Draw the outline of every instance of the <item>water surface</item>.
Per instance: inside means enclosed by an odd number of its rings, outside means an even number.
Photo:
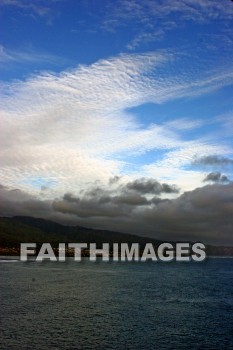
[[[233,259],[209,259],[205,262],[173,263],[155,262],[139,263],[91,262],[87,259],[81,262],[75,262],[71,259],[67,262],[20,262],[15,260],[9,261],[5,258],[0,262],[1,324],[1,350],[20,350],[31,349],[35,350],[108,349],[128,350],[159,349],[172,349],[176,350],[189,349],[233,349]]]

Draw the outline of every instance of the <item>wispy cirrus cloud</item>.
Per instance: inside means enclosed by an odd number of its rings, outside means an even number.
[[[206,2],[205,0],[194,0],[172,1],[166,0],[160,1],[156,1],[145,0],[143,3],[138,0],[118,0],[116,3],[108,5],[111,8],[104,23],[107,29],[109,24],[112,28],[126,25],[127,21],[135,21],[148,28],[154,27],[152,22],[156,18],[161,19],[172,18],[169,16],[173,15],[175,20],[177,14],[185,21],[194,20],[192,21],[206,22],[211,19],[222,18],[227,19],[231,19],[233,15],[232,5],[227,1],[218,2],[218,0],[214,0],[210,2]]]
[[[109,9],[102,25],[105,30],[113,31],[121,28],[130,27],[132,23],[137,23],[137,29],[134,30],[134,36],[127,45],[128,50],[133,50],[146,45],[150,42],[160,41],[166,34],[177,28],[183,28],[189,23],[208,24],[213,23],[217,20],[230,21],[233,17],[233,7],[230,1],[226,0],[221,1],[215,0],[211,1],[199,0],[193,0],[171,1],[167,0],[159,1],[154,1],[146,0],[142,2],[138,0],[119,0],[112,4],[108,4]],[[225,27],[223,24],[221,32],[221,40],[228,41],[228,35],[224,33]],[[181,20],[177,21],[177,16]],[[210,42],[208,44],[210,48]]]
[[[47,53],[39,52],[35,50],[31,49],[26,49],[16,50],[8,49],[0,44],[0,68],[1,70],[1,66],[5,69],[8,67],[12,67],[12,65],[17,64],[39,63],[43,63],[50,64],[54,66],[60,65],[66,63],[66,65],[69,61],[67,59]]]
[[[160,29],[156,30],[152,31],[154,32],[142,32],[137,35],[128,45],[127,43],[127,49],[129,50],[133,50],[139,47],[143,42],[143,44],[147,44],[154,41],[161,41],[163,38],[165,34],[164,30]]]
[[[53,6],[56,2],[63,1],[65,0],[50,0],[50,2],[42,0],[33,1],[23,0],[1,0],[0,4],[0,8],[4,9],[5,8],[9,7],[18,8],[22,11],[22,14],[25,14],[31,16],[38,16],[44,18],[49,22],[50,24],[53,16],[51,12],[55,9],[51,7],[51,5]]]

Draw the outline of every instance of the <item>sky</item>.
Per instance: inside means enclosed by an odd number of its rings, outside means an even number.
[[[196,240],[214,244],[233,245],[233,100],[233,2],[229,0],[142,0],[49,0],[0,0],[0,121],[1,125],[0,168],[0,216],[26,215],[54,220],[67,225],[77,225],[132,233],[167,240]]]

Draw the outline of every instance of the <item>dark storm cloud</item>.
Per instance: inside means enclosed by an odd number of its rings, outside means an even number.
[[[31,195],[25,192],[18,189],[10,189],[4,186],[0,185],[0,215],[3,216],[26,215],[32,216],[36,213],[39,217],[40,215],[44,216],[47,213],[51,211],[51,205],[49,201],[42,201]]]
[[[176,199],[163,202],[152,208],[147,209],[141,214],[141,218],[148,227],[154,225],[154,232],[157,232],[157,237],[168,237],[176,239],[185,239],[189,238],[193,240],[201,240],[210,243],[233,244],[233,183],[226,185],[210,185],[185,193]]]
[[[230,182],[230,181],[226,175],[223,175],[219,172],[213,172],[209,173],[204,179],[203,182],[216,182],[225,183]]]
[[[128,183],[125,187],[127,190],[133,190],[142,194],[156,194],[158,195],[162,193],[178,193],[179,189],[174,185],[170,185],[165,183],[162,184],[157,181],[153,179],[139,178],[141,179],[138,179]]]
[[[70,193],[65,194],[61,200],[57,200],[53,202],[53,206],[54,210],[59,211],[63,213],[71,213],[76,215],[80,217],[105,217],[113,217],[126,216],[130,214],[135,206],[142,206],[150,204],[147,198],[137,193],[128,193],[120,192],[117,194],[113,192],[98,187],[96,188],[91,188],[90,190],[86,191],[83,197],[75,196]]]
[[[22,216],[26,216],[37,217],[56,221],[62,224],[73,225],[77,225],[77,216],[75,219],[71,214],[67,213],[66,215],[60,212],[56,212],[53,207],[53,201],[49,200],[40,199],[24,191],[17,189],[11,189],[7,187],[0,184],[0,216],[3,217]]]
[[[121,198],[125,202],[127,201],[127,197],[131,198],[135,198],[135,206],[139,200],[139,206],[142,202],[144,204],[149,202],[144,196],[143,199],[138,200],[138,198],[143,198],[139,196],[151,195],[155,195],[159,196],[163,193],[169,194],[170,193],[179,193],[179,188],[175,185],[171,185],[164,183],[160,183],[156,180],[151,178],[140,178],[130,182],[126,183],[121,183],[121,177],[116,176],[109,179],[109,188],[105,189],[99,186],[100,185],[93,186],[86,190],[82,192],[86,197],[93,197],[95,201],[98,197],[99,201],[101,197],[110,197],[110,201],[114,200],[115,196],[119,197],[119,202]],[[67,193],[66,196],[70,196]]]
[[[117,176],[117,175],[109,179],[109,185],[112,185],[118,183],[120,179],[120,176]]]
[[[79,217],[88,218],[87,225],[93,224],[96,227],[118,231],[135,233],[141,235],[167,240],[200,240],[208,243],[225,244],[233,244],[233,183],[225,185],[219,184],[208,185],[183,194],[176,199],[162,199],[156,196],[149,200],[142,196],[123,192],[117,196],[102,193],[99,197],[86,197],[80,199],[65,195],[62,201],[54,202],[54,209],[58,211],[75,214]]]
[[[0,208],[1,216],[25,215],[50,219],[65,224],[79,225],[131,233],[167,240],[199,240],[208,243],[224,244],[233,245],[233,183],[226,184],[216,183],[184,193],[175,199],[162,199],[157,196],[149,199],[135,191],[129,192],[121,191],[117,193],[98,188],[97,192],[91,191],[81,196],[69,193],[65,194],[63,198],[52,201],[40,200],[20,190],[12,190],[0,185]],[[97,197],[93,193],[98,193]]]
[[[81,200],[77,197],[74,197],[71,193],[67,193],[63,196],[63,200],[67,201],[68,202],[75,203],[79,203],[80,201]]]
[[[147,198],[140,195],[136,193],[132,193],[134,194],[122,194],[118,196],[116,196],[112,198],[113,202],[120,204],[125,204],[131,206],[138,206],[147,205],[151,202],[147,200]]]
[[[89,199],[83,199],[77,198],[77,200],[72,202],[68,201],[63,198],[62,200],[58,200],[54,201],[52,205],[55,212],[59,212],[65,214],[71,214],[76,216],[80,218],[89,218],[102,217],[102,219],[115,217],[124,216],[123,210],[118,206],[106,199],[105,200],[105,204],[102,198],[99,200],[94,201]]]
[[[193,161],[193,165],[206,166],[226,166],[233,165],[233,160],[225,157],[221,157],[216,155],[211,155],[213,156],[206,156],[198,158]]]

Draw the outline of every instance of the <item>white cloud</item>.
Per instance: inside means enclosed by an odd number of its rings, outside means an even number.
[[[149,53],[138,55],[125,55],[100,61],[90,66],[80,66],[76,69],[57,74],[47,73],[32,77],[24,82],[20,81],[1,85],[1,100],[1,150],[0,159],[2,167],[2,182],[7,185],[30,191],[36,191],[30,183],[30,178],[34,176],[53,180],[57,185],[51,189],[50,195],[59,195],[71,189],[79,191],[88,182],[99,180],[106,183],[111,175],[121,173],[129,157],[156,149],[168,152],[161,164],[148,165],[147,169],[166,169],[174,174],[174,169],[179,169],[178,174],[182,166],[191,160],[195,152],[221,154],[227,151],[224,147],[199,140],[190,142],[182,140],[177,127],[155,123],[144,127],[132,114],[125,112],[128,108],[148,102],[161,103],[182,97],[195,96],[206,93],[232,82],[232,75],[228,71],[213,75],[196,71],[195,76],[186,71],[180,73],[176,66],[176,60],[173,56],[160,53]],[[189,121],[189,128],[194,128],[196,124]],[[140,171],[144,172],[146,168],[142,166]]]
[[[0,8],[10,7],[14,7],[18,8],[25,13],[31,16],[35,16],[44,17],[51,20],[51,15],[50,10],[51,12],[51,5],[55,2],[62,1],[64,0],[50,0],[50,5],[48,1],[44,2],[43,0],[32,1],[24,0],[1,0],[0,4]]]
[[[148,43],[159,41],[167,34],[177,28],[184,30],[187,24],[213,24],[217,20],[219,21],[224,20],[224,24],[220,26],[218,21],[218,32],[221,37],[220,43],[217,38],[218,44],[225,42],[224,48],[225,50],[229,35],[225,32],[233,17],[233,7],[230,0],[213,0],[209,1],[203,0],[178,0],[172,1],[168,0],[156,1],[146,0],[142,1],[138,0],[119,0],[108,5],[105,17],[102,25],[103,29],[111,32],[128,27],[130,32],[133,23],[134,25],[133,35],[126,47],[130,50],[134,50],[141,47],[145,48]],[[208,45],[208,49],[211,49],[210,42],[206,42],[205,47]],[[200,48],[200,39],[198,45]],[[216,38],[215,43],[216,46]]]
[[[9,49],[1,45],[0,46],[0,68],[3,68],[12,67],[12,64],[16,64],[41,63],[46,63],[55,66],[69,62],[67,60],[61,57],[46,53],[38,52],[30,48],[18,50],[15,50]]]
[[[167,0],[157,1],[144,0],[142,3],[140,0],[120,0],[113,4],[108,14],[108,17],[105,22],[105,27],[110,22],[112,26],[124,26],[126,21],[135,21],[149,28],[153,27],[153,22],[154,18],[166,20],[173,18],[176,19],[177,15],[185,21],[197,21],[202,23],[217,19],[232,19],[233,15],[233,11],[232,4],[228,1],[210,0],[212,1],[200,0],[179,0],[171,1]]]

